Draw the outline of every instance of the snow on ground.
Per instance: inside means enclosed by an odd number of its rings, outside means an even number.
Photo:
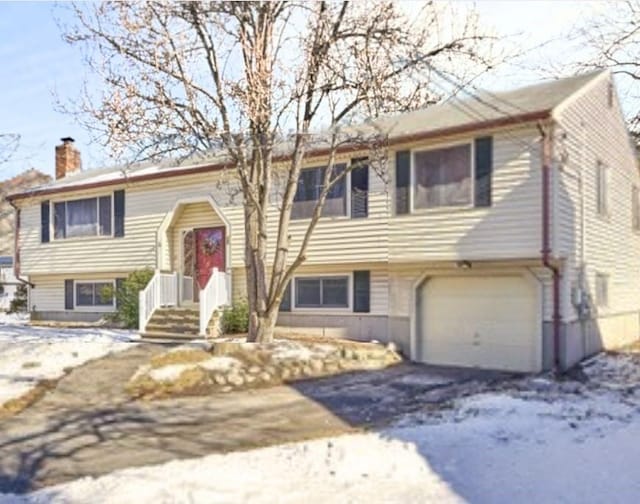
[[[149,365],[142,366],[136,373],[133,380],[137,377],[144,374],[148,374],[150,378],[157,382],[172,382],[178,380],[183,372],[195,369],[199,367],[212,371],[226,371],[234,367],[238,368],[243,365],[239,360],[231,357],[221,356],[215,356],[199,362],[184,364],[170,364],[152,369]]]
[[[39,327],[25,325],[28,320],[23,317],[3,314],[0,320],[0,406],[9,400],[17,398],[25,394],[41,380],[60,378],[64,373],[66,368],[76,367],[90,360],[98,358],[115,351],[123,350],[130,347],[130,341],[139,337],[130,331],[95,328],[69,329],[61,328]]]
[[[408,415],[383,430],[206,457],[114,472],[98,478],[86,478],[35,492],[27,496],[0,496],[0,503],[108,503],[131,502],[148,503],[235,502],[324,503],[414,503],[437,502],[510,503],[514,502],[637,503],[640,487],[636,469],[640,464],[640,390],[638,386],[640,356],[601,355],[585,365],[586,381],[555,381],[544,376],[511,381],[458,400],[453,408]]]

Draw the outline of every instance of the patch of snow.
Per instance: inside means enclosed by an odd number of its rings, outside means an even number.
[[[17,324],[20,325],[29,323],[30,319],[30,313],[12,313],[0,312],[0,326],[8,324],[13,325]]]
[[[151,369],[148,373],[150,378],[157,382],[172,382],[177,380],[183,372],[194,368],[198,365],[194,363],[190,363],[188,364],[170,364],[160,367]]]
[[[76,367],[94,359],[102,357],[112,352],[119,351],[129,348],[132,341],[139,337],[131,331],[105,329],[101,328],[78,329],[35,327],[13,322],[9,323],[3,322],[0,326],[0,405],[10,400],[22,396],[44,379],[55,379],[61,377],[67,368]]]
[[[270,447],[244,452],[214,455],[191,460],[173,461],[162,465],[123,470],[98,478],[85,478],[4,501],[0,498],[0,503],[88,503],[92,504],[126,502],[150,503],[199,502],[233,503],[237,502],[295,504],[300,502],[340,504],[366,502],[409,503],[440,502],[444,504],[462,502],[450,485],[432,470],[413,445],[376,434],[359,434]]]
[[[230,369],[234,367],[238,367],[242,366],[242,362],[237,359],[232,357],[222,356],[216,356],[206,360],[199,363],[198,362],[198,366],[211,371],[225,371]]]
[[[291,360],[308,361],[315,358],[321,358],[336,350],[336,346],[325,345],[306,344],[289,340],[276,340],[272,345],[272,358],[277,361],[280,360]]]
[[[538,377],[515,380],[456,401],[453,408],[406,415],[397,423],[378,432],[342,436],[172,462],[161,465],[120,470],[98,478],[85,478],[21,496],[0,496],[0,504],[141,502],[157,504],[179,502],[333,503],[378,502],[392,503],[457,502],[543,502],[626,503],[637,502],[640,484],[635,468],[640,464],[640,452],[637,441],[640,436],[640,395],[636,386],[625,390],[620,386],[632,370],[632,361],[605,355],[584,371],[590,379],[586,384]],[[602,387],[601,378],[606,378],[611,384]]]
[[[600,354],[583,364],[583,371],[592,384],[611,390],[621,390],[640,386],[640,355],[634,352],[626,354]]]
[[[133,380],[143,375],[147,375],[153,380],[157,382],[172,382],[177,380],[183,372],[194,369],[198,367],[211,371],[225,371],[235,367],[239,367],[243,364],[237,359],[225,356],[216,356],[203,361],[181,364],[170,364],[152,369],[150,366],[141,366],[135,374]]]

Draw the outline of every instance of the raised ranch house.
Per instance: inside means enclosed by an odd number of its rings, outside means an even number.
[[[281,306],[278,326],[303,327],[356,339],[393,341],[414,361],[535,372],[558,364],[564,368],[599,350],[635,340],[640,334],[640,177],[610,73],[601,71],[497,94],[482,93],[479,100],[454,101],[377,121],[389,133],[387,177],[370,167],[356,169],[332,193],[312,241],[306,262],[298,271]],[[19,275],[31,282],[30,305],[34,319],[93,320],[115,309],[114,300],[101,294],[105,285],[113,285],[134,270],[147,267],[157,270],[151,286],[142,294],[141,329],[151,333],[154,311],[161,305],[190,305],[203,333],[215,308],[241,298],[245,289],[243,210],[239,199],[226,190],[230,171],[220,160],[168,166],[151,165],[83,171],[72,138],[56,148],[56,181],[10,197],[19,219],[15,264]],[[299,244],[326,158],[312,151],[307,157],[293,209],[292,250]],[[346,164],[369,154],[352,148],[340,152],[338,162]]]

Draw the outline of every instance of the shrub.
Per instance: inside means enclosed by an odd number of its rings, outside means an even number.
[[[115,293],[117,309],[115,316],[116,321],[120,322],[128,328],[137,328],[139,320],[139,292],[145,288],[152,278],[154,274],[154,270],[148,269],[137,270],[131,273],[122,283]],[[108,295],[108,293],[101,293],[101,295]]]
[[[26,284],[19,284],[16,289],[16,291],[13,298],[10,302],[9,313],[24,312],[28,309],[27,305],[28,301],[28,292]]]
[[[224,310],[221,320],[221,330],[223,334],[228,334],[245,333],[248,331],[249,323],[249,309],[247,301],[242,301]]]

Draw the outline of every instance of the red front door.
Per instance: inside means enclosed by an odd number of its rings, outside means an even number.
[[[204,288],[210,277],[214,267],[221,271],[225,271],[225,231],[224,227],[217,227],[215,228],[207,228],[195,229],[195,243],[196,247],[195,262],[195,270],[197,284],[200,289]]]

